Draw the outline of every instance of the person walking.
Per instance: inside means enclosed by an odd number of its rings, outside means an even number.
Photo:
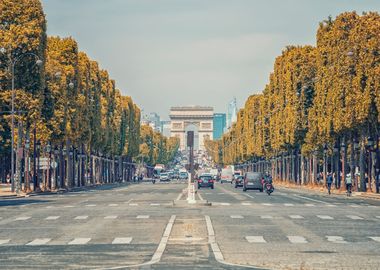
[[[347,196],[351,196],[352,188],[352,175],[350,171],[349,172],[346,176],[346,184]]]
[[[330,171],[327,176],[327,180],[326,180],[328,192],[329,196],[331,193],[331,188],[333,181],[333,177]]]

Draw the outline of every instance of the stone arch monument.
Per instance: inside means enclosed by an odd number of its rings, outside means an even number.
[[[187,131],[191,130],[194,131],[195,142],[194,149],[197,150],[205,150],[204,141],[206,137],[213,140],[213,118],[214,110],[212,107],[194,106],[186,106],[182,107],[172,107],[170,111],[171,129],[171,136],[180,138],[180,150],[186,150],[186,137]]]

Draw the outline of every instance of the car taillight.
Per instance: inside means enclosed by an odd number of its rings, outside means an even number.
[[[211,179],[207,182],[212,183],[214,183],[214,181],[215,180]]]
[[[201,183],[203,181],[199,179],[198,182]]]

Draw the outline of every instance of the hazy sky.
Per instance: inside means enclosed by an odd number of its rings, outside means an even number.
[[[343,11],[380,11],[380,0],[196,0],[42,0],[47,18],[49,35],[71,36],[78,41],[80,50],[87,52],[91,58],[100,62],[102,68],[107,69],[123,94],[132,96],[133,100],[146,112],[158,112],[164,118],[168,118],[169,107],[179,105],[206,105],[213,106],[217,112],[225,112],[229,101],[236,95],[239,107],[243,106],[246,99],[250,94],[260,92],[268,81],[269,74],[272,70],[274,60],[285,46],[294,45],[315,44],[315,35],[319,23],[330,15],[334,17]]]

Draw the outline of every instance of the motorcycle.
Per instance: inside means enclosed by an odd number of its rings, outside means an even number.
[[[272,184],[272,183],[267,182],[267,183],[264,184],[265,189],[267,194],[270,195],[271,195],[271,194],[274,190],[274,188]]]
[[[153,177],[152,182],[154,185],[156,181]]]

